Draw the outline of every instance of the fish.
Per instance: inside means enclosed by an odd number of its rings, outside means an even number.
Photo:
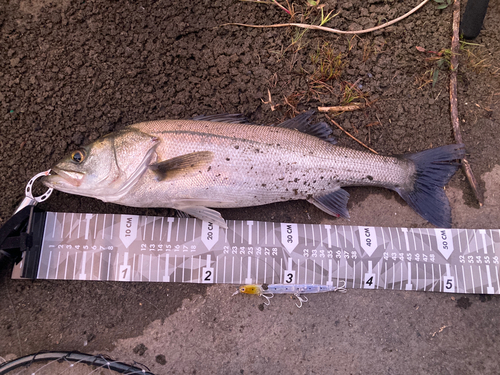
[[[194,217],[227,229],[226,223],[216,208],[232,208],[254,206],[292,200],[306,200],[331,216],[349,218],[347,207],[349,195],[344,186],[377,186],[395,191],[422,217],[437,227],[451,228],[451,209],[444,187],[460,166],[465,153],[464,144],[451,144],[415,153],[396,156],[385,156],[338,146],[331,136],[332,129],[324,122],[312,123],[313,111],[307,111],[278,125],[270,126],[250,124],[242,116],[234,115],[201,116],[188,120],[163,120],[142,122],[124,127],[72,152],[50,169],[52,174],[42,179],[45,186],[67,193],[84,196],[131,207],[159,207],[176,209]]]

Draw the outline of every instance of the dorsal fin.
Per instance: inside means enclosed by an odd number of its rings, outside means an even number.
[[[310,120],[315,111],[312,109],[293,118],[287,120],[280,124],[274,125],[270,125],[272,126],[297,130],[303,133],[317,137],[329,143],[333,144],[337,143],[336,139],[331,136],[332,132],[331,128],[325,122],[321,122],[311,125]],[[193,117],[192,120],[230,123],[252,124],[248,119],[241,114],[218,114],[214,115],[202,115]]]
[[[298,130],[299,131],[319,138],[327,142],[332,144],[336,144],[337,142],[335,138],[331,137],[332,131],[330,127],[325,122],[321,122],[311,125],[310,122],[311,117],[314,113],[314,110],[310,110],[299,115],[293,118],[287,120],[282,123],[274,126],[285,128]]]
[[[202,115],[193,117],[192,120],[199,121],[224,122],[225,123],[250,123],[249,121],[246,117],[241,114],[217,114],[215,115]]]

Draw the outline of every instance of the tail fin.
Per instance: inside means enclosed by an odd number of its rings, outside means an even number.
[[[414,185],[412,190],[409,190],[400,188],[396,190],[405,201],[420,215],[435,226],[448,228],[451,227],[451,210],[449,201],[444,191],[444,187],[462,164],[456,160],[464,158],[465,153],[464,144],[453,144],[423,151],[418,153],[405,155],[403,157],[414,162],[416,168]]]

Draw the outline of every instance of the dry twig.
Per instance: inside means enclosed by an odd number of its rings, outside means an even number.
[[[354,111],[359,110],[365,108],[365,105],[361,103],[355,103],[353,104],[340,106],[322,107],[318,107],[318,111],[321,112],[339,112]]]
[[[308,24],[294,23],[289,23],[269,25],[251,25],[239,23],[226,23],[221,26],[233,25],[238,26],[243,26],[255,28],[275,28],[282,27],[293,26],[306,29],[321,30],[322,31],[340,34],[361,34],[376,31],[394,24],[407,17],[415,12],[426,4],[429,0],[423,0],[420,4],[405,14],[393,20],[378,26],[371,28],[363,30],[351,31],[346,31],[335,29],[330,28],[323,26],[312,25]]]
[[[451,50],[452,51],[451,58],[450,90],[450,108],[452,125],[456,142],[461,144],[463,141],[459,124],[457,90],[457,74],[459,50],[460,46],[459,35],[460,13],[460,0],[455,0],[453,7],[453,32]],[[468,160],[465,156],[462,162],[464,172],[471,186],[476,198],[481,206],[483,205],[483,197],[479,190],[477,182],[474,176]]]
[[[372,152],[376,154],[378,154],[379,153],[369,147],[359,140],[352,135],[344,129],[335,121],[330,117],[327,115],[325,115],[330,121],[340,129],[347,135],[366,148]]]

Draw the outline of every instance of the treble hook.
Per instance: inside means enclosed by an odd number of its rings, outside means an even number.
[[[334,291],[341,293],[345,293],[347,292],[346,285],[346,281],[344,280],[342,280],[340,284],[342,284]]]
[[[272,293],[264,294],[266,293],[261,293],[260,296],[265,298],[267,302],[268,303],[264,302],[264,304],[267,306],[271,305],[270,304],[270,299],[274,297],[274,294]]]
[[[303,304],[304,303],[308,302],[308,300],[307,296],[302,296],[298,293],[295,293],[294,295],[298,300],[300,303],[301,304],[296,303],[296,306],[299,308],[301,308]]]

